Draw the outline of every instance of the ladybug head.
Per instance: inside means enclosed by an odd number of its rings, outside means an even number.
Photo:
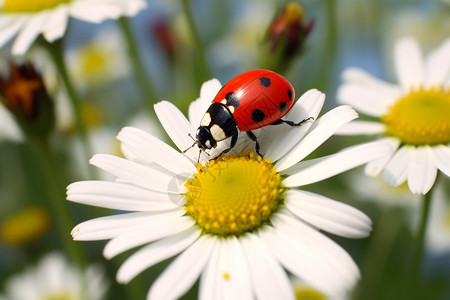
[[[201,161],[200,160],[200,155],[202,151],[209,156],[209,154],[204,150],[209,149],[216,147],[217,143],[215,139],[212,136],[208,128],[204,127],[199,127],[197,131],[196,138],[195,140],[189,133],[189,135],[194,141],[194,143],[190,147],[183,151],[183,153],[184,153],[196,145],[198,145],[199,149],[199,152],[197,162]]]
[[[200,126],[197,131],[197,136],[196,134],[197,141],[199,148],[203,150],[210,149],[217,146],[217,142],[213,137],[208,127],[202,126]]]

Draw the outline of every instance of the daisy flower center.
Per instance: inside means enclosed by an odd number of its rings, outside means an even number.
[[[56,295],[46,296],[41,300],[75,300],[74,298],[67,294],[60,294],[62,295]]]
[[[41,11],[47,9],[53,8],[63,3],[70,2],[72,0],[4,0],[3,12],[15,12],[13,13],[21,12],[34,12]]]
[[[272,166],[270,160],[264,161],[259,157],[255,158],[250,149],[248,153],[242,152],[238,155],[222,155],[219,159],[211,161],[204,166],[197,165],[198,172],[193,179],[188,179],[185,184],[187,189],[185,209],[187,214],[192,217],[203,230],[203,232],[222,236],[233,235],[237,236],[252,231],[269,222],[271,215],[276,212],[284,201],[284,188],[280,174]]]
[[[449,90],[445,90],[442,88],[435,90],[422,90],[414,91],[397,101],[390,109],[389,113],[380,118],[387,125],[386,135],[399,138],[404,144],[415,145],[424,145],[445,144],[450,142],[450,95]]]
[[[295,288],[295,293],[296,299],[303,300],[326,300],[327,298],[324,294],[310,287],[302,287],[300,288]]]
[[[0,239],[4,244],[12,246],[22,245],[39,237],[49,228],[50,222],[50,216],[46,210],[39,208],[27,208],[9,217],[0,224]]]
[[[83,69],[87,73],[98,70],[99,69],[107,63],[104,51],[98,47],[92,46],[86,46],[82,51],[82,59]]]

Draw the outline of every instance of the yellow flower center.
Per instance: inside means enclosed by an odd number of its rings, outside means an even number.
[[[50,223],[50,217],[48,212],[41,208],[27,208],[11,216],[0,224],[0,239],[5,245],[14,246],[22,245],[36,239],[44,234],[49,227]]]
[[[4,0],[4,4],[3,9],[4,12],[18,13],[31,12],[36,12],[44,10],[53,8],[61,4],[70,2],[72,0]]]
[[[80,300],[82,299],[77,297],[76,299],[71,296],[67,294],[62,294],[60,295],[54,295],[46,296],[41,300],[76,300],[80,299]]]
[[[97,69],[98,67],[103,65],[104,61],[104,57],[102,52],[98,49],[91,48],[91,49],[86,50],[86,57],[85,55],[86,60],[84,62],[84,69],[88,71]]]
[[[284,200],[284,188],[281,177],[272,166],[270,160],[264,161],[259,157],[255,158],[250,149],[247,154],[243,152],[238,155],[222,156],[216,160],[212,160],[204,166],[197,165],[198,172],[193,179],[188,179],[185,184],[188,190],[185,196],[186,200],[185,208],[187,215],[191,216],[203,230],[203,232],[222,236],[239,235],[256,230],[261,226],[268,223],[272,214],[277,211]]]
[[[304,286],[295,288],[294,287],[296,299],[299,300],[324,300],[328,299],[327,296],[317,290],[316,290],[311,287],[307,286]]]
[[[101,127],[104,124],[105,120],[104,114],[98,106],[90,102],[83,102],[81,106],[81,117],[87,129],[93,129]],[[65,133],[70,134],[75,134],[77,131],[75,122],[73,123],[66,129]]]
[[[445,144],[450,142],[450,95],[449,90],[445,90],[442,88],[434,90],[422,90],[414,91],[397,101],[390,109],[389,113],[380,118],[386,125],[386,135],[396,137],[401,140],[403,144],[416,145],[426,145]]]

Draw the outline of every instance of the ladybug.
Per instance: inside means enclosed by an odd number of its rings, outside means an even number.
[[[295,102],[295,91],[289,81],[277,73],[267,70],[259,69],[242,73],[232,79],[226,84],[221,89],[216,95],[208,109],[202,118],[196,134],[196,138],[193,147],[196,143],[202,151],[216,147],[218,142],[231,137],[231,142],[229,148],[225,149],[219,156],[230,151],[235,145],[237,141],[239,131],[246,132],[249,138],[254,141],[257,154],[262,156],[259,151],[260,146],[254,133],[251,131],[268,125],[275,125],[284,123],[293,126],[299,126],[312,118],[305,119],[297,123],[281,119],[291,109]],[[183,151],[185,152],[193,146]]]

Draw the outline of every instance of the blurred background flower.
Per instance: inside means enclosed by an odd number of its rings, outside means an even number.
[[[30,266],[20,274],[13,276],[7,280],[5,287],[6,294],[5,297],[10,300],[32,300],[53,299],[76,300],[84,299],[97,300],[105,299],[108,286],[103,269],[98,265],[91,265],[85,271],[81,271],[79,267],[71,265],[62,253],[53,252],[40,259],[36,266]]]
[[[11,51],[15,55],[23,55],[35,40],[42,33],[47,42],[52,42],[62,37],[65,33],[69,17],[73,17],[85,21],[95,23],[99,23],[107,19],[115,19],[123,15],[132,16],[145,7],[145,2],[140,0],[116,0],[112,1],[96,0],[87,1],[85,0],[75,0],[71,1],[61,0],[41,1],[3,0],[0,4],[1,35],[0,44],[2,46],[15,36],[17,36],[13,43]]]

